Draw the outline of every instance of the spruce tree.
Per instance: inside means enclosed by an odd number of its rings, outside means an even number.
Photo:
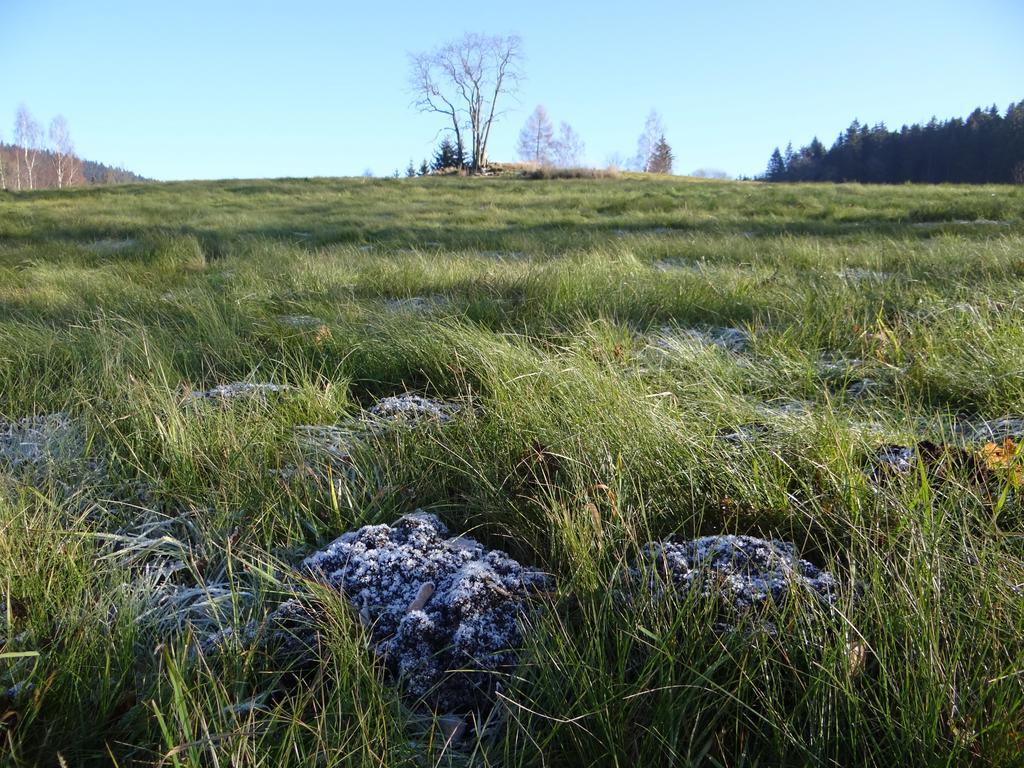
[[[449,137],[445,136],[443,139],[435,155],[433,166],[433,170],[437,172],[442,172],[450,169],[463,167],[462,159],[458,150]]]
[[[777,146],[771,155],[765,176],[766,180],[771,181],[780,181],[784,180],[786,171],[785,163],[782,154]]]
[[[668,174],[672,173],[673,162],[674,158],[670,147],[666,140],[663,133],[659,138],[654,147],[646,169],[648,173]]]
[[[414,178],[417,174],[416,169],[414,165],[413,160],[410,158],[408,165],[406,169],[405,174],[407,178]]]
[[[418,172],[420,176],[424,176],[429,175],[430,171],[430,166],[427,160],[423,159]]]

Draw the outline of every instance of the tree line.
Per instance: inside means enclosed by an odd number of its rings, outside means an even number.
[[[143,178],[126,170],[83,159],[78,156],[66,118],[62,114],[52,118],[46,131],[23,103],[16,111],[11,143],[5,143],[0,135],[0,189],[14,191],[42,189],[60,189],[82,185],[142,181]]]
[[[791,143],[783,153],[777,146],[772,153],[763,179],[772,182],[803,182],[826,181],[876,183],[1024,183],[1024,101],[1009,106],[1004,115],[994,105],[988,109],[977,108],[965,119],[955,118],[942,122],[933,117],[927,124],[904,125],[899,131],[889,130],[882,122],[872,127],[855,120],[836,139],[828,150],[816,137],[809,144],[794,152]]]

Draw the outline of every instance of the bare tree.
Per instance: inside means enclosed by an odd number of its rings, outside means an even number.
[[[578,167],[582,165],[585,146],[582,140],[569,123],[561,121],[558,138],[554,143],[555,165],[564,168]]]
[[[522,43],[518,35],[492,36],[470,33],[433,51],[410,55],[410,83],[414,96],[414,104],[419,111],[443,114],[450,123],[458,149],[465,149],[468,138],[471,154],[471,168],[477,172],[487,166],[487,147],[492,125],[504,113],[497,110],[498,97],[515,93],[522,78]]]
[[[41,130],[39,125],[32,116],[25,105],[21,104],[17,111],[15,121],[15,143],[21,151],[18,157],[18,189],[22,190],[22,179],[21,164],[23,158],[29,189],[34,189],[34,177],[33,172],[38,158]]]
[[[552,163],[554,148],[554,128],[543,105],[538,105],[528,118],[520,132],[517,148],[520,159],[541,165],[548,165]]]
[[[16,127],[14,139],[15,143],[13,147],[15,162],[15,182],[16,188],[19,192],[22,187],[21,155],[19,151],[19,147],[17,143],[17,125]]]
[[[69,186],[73,183],[76,166],[76,159],[74,146],[66,120],[62,115],[58,115],[52,119],[49,129],[49,137],[52,147],[52,159],[58,188]]]
[[[637,153],[630,164],[635,170],[647,172],[652,155],[660,137],[664,135],[664,129],[661,118],[657,111],[652,109],[645,122],[644,130],[638,138]]]

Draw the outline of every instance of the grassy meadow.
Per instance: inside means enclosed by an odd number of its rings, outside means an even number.
[[[14,765],[307,766],[1024,765],[1024,512],[1018,439],[971,442],[963,436],[990,420],[1024,416],[1024,187],[774,185],[629,177],[541,180],[440,178],[196,182],[0,195],[0,419],[68,413],[74,437],[49,443],[47,461],[0,464],[0,763]],[[202,634],[259,619],[296,589],[293,566],[343,532],[419,509],[554,576],[557,587],[532,619],[518,669],[506,679],[490,722],[456,747],[446,747],[436,718],[385,681],[355,611],[338,595],[326,595],[328,650],[315,673],[295,681],[259,652],[197,653]],[[622,600],[622,574],[646,541],[740,532],[792,541],[803,557],[833,573],[839,586],[834,615],[824,618],[797,602],[779,609],[774,633],[751,625],[723,633],[702,601]],[[353,475],[336,482],[290,470],[304,461],[295,426],[339,424],[386,395],[407,392],[462,403],[463,416],[448,423],[375,433],[352,450]],[[985,476],[946,459],[883,478],[875,468],[879,448],[922,441],[982,456]],[[197,403],[188,394],[232,381],[290,385],[278,395]],[[728,349],[699,334],[710,329],[737,329],[744,343]]]

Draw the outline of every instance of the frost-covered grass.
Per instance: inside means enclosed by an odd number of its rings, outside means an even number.
[[[885,475],[870,466],[879,448],[924,440],[982,451],[982,421],[1024,416],[1024,189],[990,187],[783,186],[625,177],[593,180],[438,179],[187,183],[0,196],[0,432],[67,419],[73,437],[0,447],[0,761],[14,764],[223,765],[897,765],[1018,764],[1024,741],[1024,525],[1015,442],[986,481],[950,462]],[[445,749],[446,723],[387,684],[358,613],[342,596],[301,580],[295,566],[346,530],[393,520],[420,507],[438,515],[450,529],[552,574],[556,586],[528,627],[517,673],[503,680],[498,704],[456,749]],[[678,599],[623,598],[625,577],[648,541],[742,533],[783,540],[835,577],[834,608],[826,617],[800,600],[787,601],[766,623],[760,614],[723,633],[715,601],[696,591]],[[300,589],[314,591],[325,607],[326,658],[298,679],[259,648],[240,643],[212,656],[196,652],[198,638],[262,618]],[[411,392],[453,403],[450,417],[384,426],[364,415],[380,398]]]

